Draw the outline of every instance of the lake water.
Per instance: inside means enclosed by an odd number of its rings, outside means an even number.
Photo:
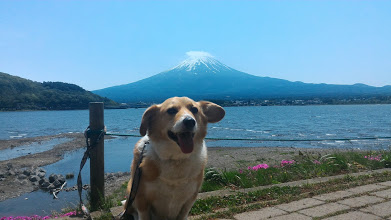
[[[324,106],[278,106],[256,107],[226,107],[226,117],[218,124],[209,124],[208,137],[231,138],[280,139],[324,139],[336,137],[341,138],[349,138],[387,136],[391,136],[391,105],[341,105],[335,106],[328,105]],[[87,110],[79,110],[75,111],[41,111],[19,112],[0,112],[0,139],[7,139],[40,136],[74,132],[82,132],[87,127],[89,118]],[[105,125],[110,133],[127,133],[137,135],[142,115],[145,109],[121,109],[119,110],[105,110]],[[244,146],[241,142],[235,143],[230,142],[228,146]]]
[[[209,125],[208,132],[208,137],[219,138],[240,138],[280,140],[285,139],[299,139],[303,140],[314,139],[356,138],[369,137],[391,137],[391,105],[340,105],[338,106],[281,106],[259,107],[233,107],[225,108],[226,116],[221,122]],[[88,126],[89,121],[88,110],[80,110],[76,111],[42,111],[20,112],[0,112],[0,139],[8,139],[81,132]],[[50,214],[50,210],[58,210],[64,207],[76,205],[78,200],[77,192],[59,193],[60,200],[53,200],[50,194],[38,191],[0,202],[0,214],[5,215],[15,215]],[[331,148],[388,149],[391,145],[391,140],[386,139],[378,140],[336,141],[273,142],[269,141],[207,141],[207,146],[242,147],[251,146]],[[105,140],[105,172],[129,171],[133,146],[139,138],[129,137]],[[118,110],[105,110],[105,124],[109,133],[125,133],[137,135],[142,115],[145,109],[122,109]],[[74,172],[76,177],[84,148],[67,154],[64,159],[56,163],[44,167],[48,174],[53,173],[64,174]],[[16,152],[22,148],[14,147],[15,151],[9,149],[0,152],[0,161],[2,157],[13,158],[24,152]],[[89,183],[88,162],[83,171],[83,183]],[[45,150],[53,146],[49,143],[43,143],[39,146],[33,145],[38,149]],[[76,179],[68,181],[68,187],[75,185]],[[22,146],[26,149],[30,146]]]

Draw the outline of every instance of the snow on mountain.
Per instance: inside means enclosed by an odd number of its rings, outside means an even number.
[[[233,69],[215,59],[212,55],[207,52],[199,51],[190,51],[185,54],[189,57],[188,58],[179,64],[171,69],[170,70],[186,71],[190,72],[194,71],[198,69],[203,69],[203,71],[214,72],[214,73],[219,72],[233,70]],[[196,72],[193,73],[197,74]]]

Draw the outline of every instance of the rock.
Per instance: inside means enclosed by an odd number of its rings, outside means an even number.
[[[43,178],[39,180],[39,183],[42,188],[45,188],[49,186],[50,184],[48,179],[47,178]]]
[[[70,173],[66,174],[66,178],[65,176],[66,179],[70,179],[74,178],[74,174],[73,173]]]
[[[42,188],[46,188],[51,184],[49,182],[45,181],[41,184],[40,183],[40,187]]]
[[[93,211],[95,212],[91,212],[90,215],[91,219],[94,220],[101,218],[101,216],[105,213],[102,211]]]
[[[37,175],[41,173],[41,175],[45,176],[46,174],[46,170],[45,170],[42,168],[37,168],[31,173],[35,173],[35,175]]]
[[[15,168],[14,170],[15,174],[21,174],[22,173],[21,170]]]
[[[38,172],[37,175],[38,177],[43,178],[45,177],[46,173],[44,172]]]
[[[58,175],[58,179],[57,179],[61,184],[65,183],[66,180],[64,176],[62,175]]]
[[[27,179],[25,179],[19,182],[21,183],[19,184],[23,185],[27,185],[29,183]]]
[[[58,188],[53,184],[54,183],[50,184],[46,187],[46,188],[50,190]]]
[[[59,180],[55,180],[52,184],[57,188],[59,188],[63,185],[62,184]]]
[[[38,183],[41,184],[45,181],[45,178],[41,178],[43,179],[39,179]]]
[[[49,177],[49,182],[52,183],[58,179],[58,176],[55,174],[51,174]]]
[[[37,182],[40,178],[37,176],[35,175],[33,175],[29,177],[29,180],[34,183],[35,182]]]
[[[17,178],[20,180],[28,179],[26,178],[29,177],[23,174],[19,174]]]
[[[13,166],[11,163],[7,163],[6,166],[7,169],[10,170],[14,167]]]
[[[124,210],[124,206],[118,206],[116,207],[110,208],[110,212],[111,212],[113,216],[120,216],[121,214]]]
[[[16,173],[15,174],[14,170],[10,170],[6,173],[10,176],[14,176]]]
[[[27,170],[23,170],[23,174],[27,176],[30,176],[31,174],[31,170],[25,169]]]

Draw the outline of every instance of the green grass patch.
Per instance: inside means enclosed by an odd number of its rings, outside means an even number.
[[[235,189],[240,188],[247,188],[266,185],[276,184],[305,179],[351,173],[361,171],[379,169],[387,167],[391,167],[391,155],[390,151],[373,151],[363,152],[351,151],[349,152],[340,152],[322,156],[299,153],[299,155],[295,157],[294,162],[279,165],[265,169],[260,169],[254,170],[250,168],[243,167],[242,169],[230,171],[225,170],[221,171],[212,168],[205,171],[205,175],[204,182],[201,189],[202,192],[218,190],[218,189],[231,188]]]
[[[235,214],[258,209],[270,206],[298,200],[322,194],[346,189],[358,186],[391,180],[391,172],[385,172],[381,173],[376,173],[368,175],[363,175],[355,177],[347,174],[344,178],[335,179],[325,182],[313,184],[307,184],[300,186],[291,186],[277,187],[277,186],[256,191],[247,193],[235,193],[237,194],[221,197],[212,197],[197,200],[193,206],[190,212],[191,215],[204,215],[199,218],[202,219],[230,218]]]
[[[258,201],[263,200],[269,200],[278,199],[282,195],[298,195],[300,192],[299,187],[273,187],[266,189],[248,193],[238,193],[238,194],[221,197],[210,197],[206,199],[198,200],[194,204],[190,214],[197,215],[210,212],[217,209],[222,208],[248,204]]]
[[[124,182],[119,188],[114,191],[111,195],[103,197],[100,198],[101,201],[100,202],[99,207],[95,208],[90,206],[92,205],[88,204],[87,203],[87,208],[88,208],[90,212],[97,211],[97,210],[104,211],[110,211],[110,208],[114,207],[119,206],[121,205],[121,201],[125,199],[127,186],[128,182]],[[90,200],[90,196],[88,192],[87,196],[87,200]]]
[[[347,174],[345,178],[329,181],[325,183],[313,184],[306,185],[299,187],[273,187],[249,193],[240,193],[233,195],[222,197],[212,197],[196,201],[190,213],[192,215],[208,214],[207,219],[229,217],[233,214],[300,199],[318,194],[341,190],[351,187],[376,182],[391,180],[391,172],[380,174],[367,175],[356,177],[351,176],[348,174],[360,171],[379,169],[387,167],[391,167],[391,151],[371,151],[363,152],[351,151],[349,152],[339,152],[323,156],[311,154],[305,154],[300,152],[298,156],[294,157],[294,162],[288,161],[275,166],[263,166],[267,169],[262,168],[255,170],[251,167],[244,167],[239,170],[219,170],[211,168],[205,170],[204,180],[201,190],[202,192],[213,191],[221,189],[234,189],[247,188],[289,182],[299,180],[343,174]],[[127,184],[126,182],[111,195],[102,199],[100,210],[107,212],[111,207],[119,206],[125,195]],[[108,216],[102,216],[102,219],[108,219]],[[224,208],[224,211],[215,211]],[[242,160],[243,164],[248,161]]]

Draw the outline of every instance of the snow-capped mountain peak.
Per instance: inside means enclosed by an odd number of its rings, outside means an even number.
[[[214,72],[214,73],[223,71],[232,70],[233,69],[215,59],[212,55],[207,52],[199,51],[190,51],[185,54],[189,57],[187,59],[183,61],[178,65],[171,69],[171,70],[194,71],[200,68],[205,68],[209,73],[209,71]]]

